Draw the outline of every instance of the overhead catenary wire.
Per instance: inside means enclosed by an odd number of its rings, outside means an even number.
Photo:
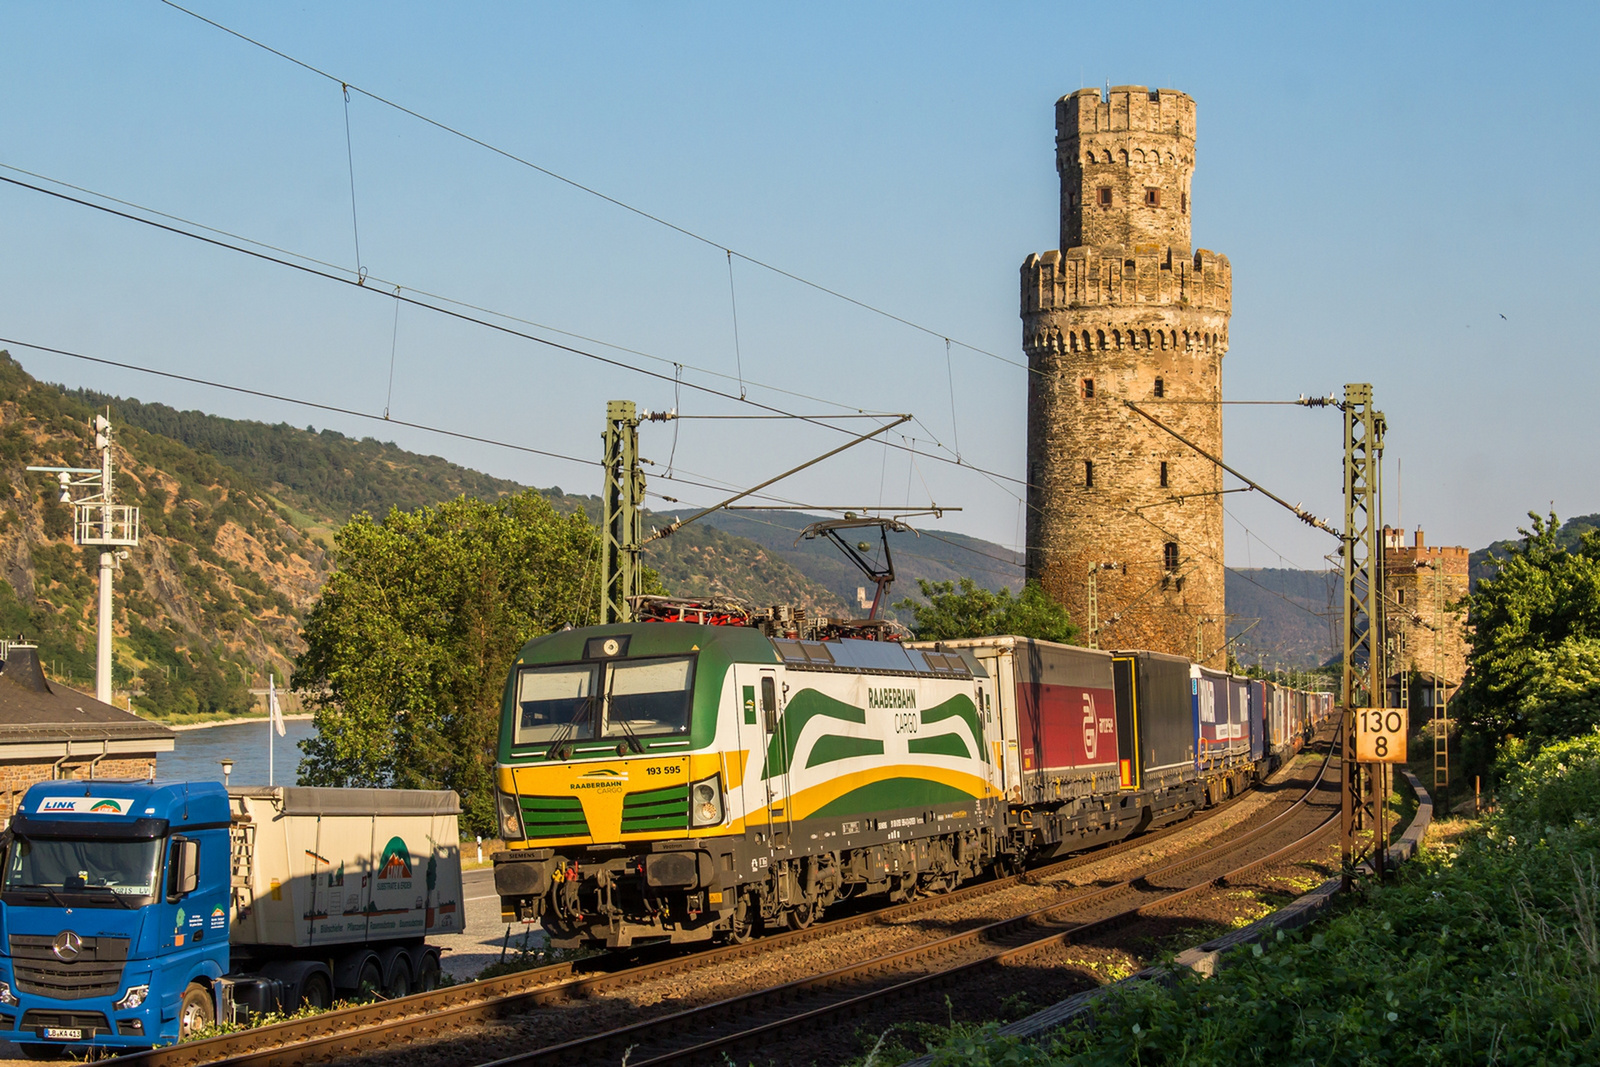
[[[812,289],[936,338],[946,338],[947,334],[795,273],[755,256],[732,249],[725,244],[556,171],[353,83],[170,0],[160,0],[167,6],[316,75],[435,128],[568,186],[700,243],[726,252],[730,259],[735,256],[753,265]],[[972,352],[1032,373],[1037,372],[1026,364],[971,343],[951,338],[952,343]]]
[[[467,310],[512,322],[669,366],[732,382],[739,381],[737,377],[715,369],[677,361],[642,350],[478,304],[415,286],[403,286],[391,280],[369,274],[367,281],[378,287],[390,287]],[[349,272],[348,267],[230,231],[11,164],[0,162],[0,168],[151,215],[337,272]],[[750,385],[770,392],[839,408],[862,417],[874,417],[857,405],[852,405],[764,382],[746,380]],[[35,188],[20,182],[26,188]]]
[[[342,276],[339,268],[321,269],[171,225],[0,174],[0,182],[35,192],[192,240],[365,291],[375,291],[360,279]],[[418,290],[406,290],[395,299],[446,317],[465,322],[663,382],[674,382],[673,377],[495,322],[409,295]],[[830,425],[826,416],[813,416],[787,412],[781,408],[706,385],[685,380],[682,384],[687,388],[839,432],[848,432],[844,428]],[[1021,479],[936,454],[917,451],[911,446],[889,442],[889,446],[936,461],[973,470],[990,478],[1026,485]],[[893,413],[884,413],[879,417],[894,418]]]
[[[396,426],[588,466],[603,467],[602,461],[567,454],[409,420],[387,418],[380,414],[309,399],[247,387],[112,359],[8,337],[0,337],[0,345],[8,345],[147,375],[307,408]],[[731,486],[703,481],[677,474],[655,473],[657,479],[725,493]],[[785,504],[796,504],[791,499],[766,494],[753,494]]]

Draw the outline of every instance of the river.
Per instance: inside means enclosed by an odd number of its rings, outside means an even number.
[[[222,775],[220,760],[228,758],[235,762],[229,782],[241,785],[268,784],[268,741],[270,724],[263,720],[176,731],[174,751],[158,754],[157,773],[158,778],[177,780],[220,780]],[[303,754],[296,743],[315,734],[314,723],[309,718],[286,721],[286,737],[271,734],[274,767],[273,784],[296,785],[296,771]]]

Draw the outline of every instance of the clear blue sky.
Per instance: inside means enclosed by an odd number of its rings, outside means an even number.
[[[735,260],[739,355],[735,356],[726,246],[983,349],[1021,361],[1017,267],[1058,239],[1053,100],[1084,85],[1136,84],[1183,89],[1199,102],[1194,242],[1231,257],[1235,300],[1224,388],[1231,399],[1282,399],[1370,380],[1390,423],[1388,518],[1426,526],[1432,541],[1475,546],[1511,533],[1528,508],[1600,512],[1600,377],[1592,318],[1599,141],[1593,85],[1600,7],[1585,5],[711,5],[256,5],[194,0],[195,10],[366,89],[710,238],[707,246],[354,94],[348,107],[362,263],[372,276],[640,351],[666,363],[584,341],[575,346],[672,375],[671,362],[745,379],[750,398],[813,414],[839,409],[767,388],[920,419],[904,435],[1014,479],[1024,474],[1024,371],[958,346],[947,372],[944,342]],[[0,335],[283,393],[565,453],[595,457],[605,399],[672,407],[672,385],[430,313],[359,291],[7,186],[0,189]],[[351,268],[356,265],[344,102],[338,86],[152,0],[124,4],[0,5],[0,162]],[[375,436],[532,484],[596,492],[597,469],[11,349],[39,377],[224,414]],[[816,504],[939,503],[966,508],[933,526],[1016,543],[1018,485],[869,444],[777,488],[785,498]],[[1241,406],[1226,411],[1226,458],[1290,499],[1341,521],[1337,414]],[[681,422],[674,464],[706,481],[746,485],[836,445],[841,436],[792,422]],[[1254,497],[1230,495],[1227,555],[1231,564],[1317,566],[1334,543]],[[688,414],[733,414],[740,404],[685,390],[675,402]],[[674,431],[650,425],[643,451],[665,465]],[[651,483],[687,503],[711,502],[710,489]],[[686,369],[685,378],[738,393],[738,383]]]

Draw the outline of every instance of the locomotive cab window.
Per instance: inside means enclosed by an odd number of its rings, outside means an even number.
[[[655,734],[687,734],[693,681],[693,658],[678,658],[616,663],[610,666],[604,734],[608,737]]]
[[[593,737],[593,699],[596,692],[599,668],[592,665],[526,668],[519,672],[517,687],[518,707],[513,736],[514,745],[559,740],[579,740]]]

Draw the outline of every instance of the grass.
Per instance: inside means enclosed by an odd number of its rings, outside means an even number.
[[[1388,884],[1364,884],[1319,927],[1237,951],[1217,977],[1180,976],[1171,987],[1149,984],[1112,991],[1089,1022],[1032,1045],[998,1037],[998,1024],[951,1024],[935,1037],[935,1063],[999,1067],[1265,1063],[1394,1065],[1600,1063],[1600,734],[1548,747],[1506,779],[1498,811],[1480,820],[1444,819],[1427,839],[1428,848]],[[874,1067],[896,1061],[879,1054]]]

